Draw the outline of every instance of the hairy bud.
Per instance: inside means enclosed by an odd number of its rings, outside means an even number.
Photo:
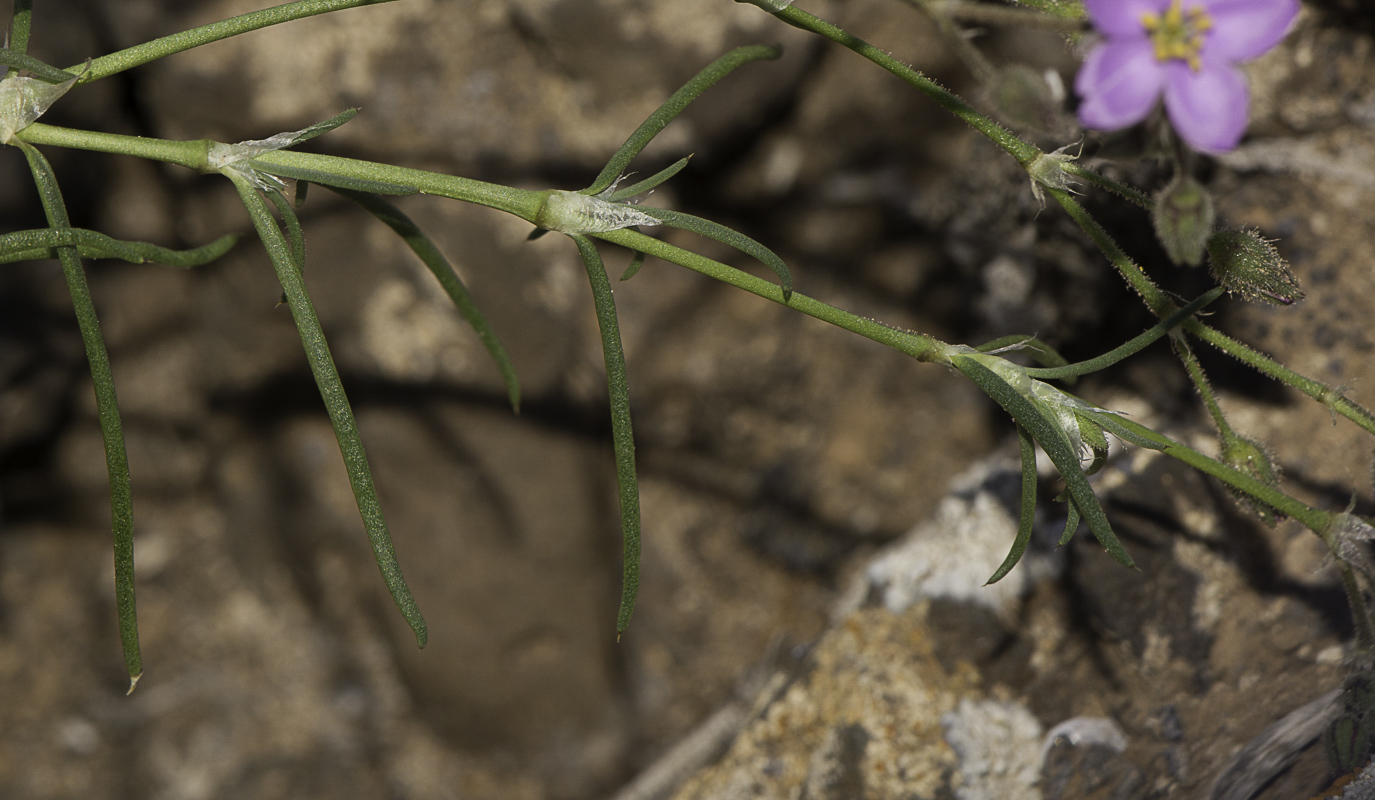
[[[1155,198],[1153,219],[1156,235],[1171,260],[1178,264],[1197,266],[1201,263],[1215,217],[1213,201],[1205,188],[1191,177],[1180,175],[1164,187]]]
[[[1270,487],[1278,487],[1278,474],[1273,457],[1263,445],[1255,441],[1234,435],[1225,438],[1222,444],[1221,461]],[[1283,515],[1268,505],[1229,486],[1239,504],[1251,511],[1269,527],[1273,527]]]
[[[1217,281],[1231,293],[1240,295],[1245,299],[1285,305],[1301,300],[1304,296],[1289,266],[1270,241],[1265,240],[1256,231],[1234,230],[1221,230],[1208,237],[1207,246],[1212,273]]]

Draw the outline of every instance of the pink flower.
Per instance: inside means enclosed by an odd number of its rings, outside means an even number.
[[[1118,130],[1143,121],[1163,93],[1166,113],[1179,135],[1196,150],[1214,153],[1235,149],[1248,123],[1249,93],[1246,78],[1237,63],[1258,57],[1282,41],[1299,9],[1299,0],[1084,0],[1093,26],[1106,38],[1091,50],[1076,80],[1076,90],[1083,100],[1078,116],[1085,127],[1103,130]]]

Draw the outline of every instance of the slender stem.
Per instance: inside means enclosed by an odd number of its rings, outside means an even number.
[[[1375,628],[1364,596],[1351,565],[1340,559],[1337,563],[1343,586],[1352,613],[1357,635],[1357,643],[1361,650],[1368,651],[1375,646]]]
[[[507,187],[466,178],[342,157],[279,150],[256,156],[251,163],[267,172],[292,178],[297,170],[311,172],[309,180],[326,184],[332,175],[345,179],[345,188],[352,188],[355,181],[393,185],[403,190],[448,197],[503,210],[533,222],[543,196],[540,192]],[[200,171],[210,171],[208,159],[209,140],[175,141],[80,130],[35,123],[18,132],[17,137],[33,144],[46,144],[100,152],[128,155],[172,163]]]
[[[1175,352],[1184,365],[1189,376],[1214,421],[1224,442],[1229,442],[1237,437],[1226,418],[1197,357],[1188,343],[1186,337],[1178,336],[1172,340]]]
[[[1107,431],[1129,442],[1160,451],[1220,480],[1299,522],[1316,533],[1331,545],[1329,532],[1334,518],[1333,513],[1313,508],[1248,474],[1205,455],[1189,447],[1125,417],[1107,412],[1090,411],[1085,413]]]
[[[1025,371],[1030,377],[1041,379],[1054,379],[1081,376],[1102,370],[1140,351],[1175,328],[1222,294],[1223,287],[1216,287],[1208,292],[1174,312],[1156,325],[1113,350],[1098,357],[1069,365],[1047,368],[1032,368]]]
[[[595,234],[597,238],[680,265],[766,299],[875,341],[924,362],[949,363],[945,353],[949,346],[931,336],[895,328],[874,320],[861,317],[798,292],[792,292],[786,302],[781,299],[778,285],[724,264],[629,229]]]
[[[1084,21],[1049,15],[1035,11],[962,0],[908,0],[926,4],[932,11],[955,19],[979,24],[998,25],[1021,28],[1045,28],[1066,32],[1077,32],[1085,29]]]
[[[132,692],[143,672],[140,650],[136,611],[131,483],[125,441],[109,357],[84,271],[74,246],[58,246],[57,251],[73,303],[91,372],[105,451],[110,485],[117,613],[125,664]],[[39,151],[30,145],[20,144],[32,170],[49,223],[59,231],[70,229],[70,221],[51,167]]]
[[[1194,319],[1189,319],[1181,325],[1184,330],[1263,373],[1302,392],[1375,435],[1375,415],[1324,384],[1301,375],[1248,346]],[[1096,221],[1065,190],[1047,188],[1047,192],[1056,198],[1069,215],[1084,229],[1134,289],[1142,296],[1150,310],[1158,316],[1164,317],[1176,311],[1177,307],[1118,246]]]
[[[167,36],[101,57],[92,61],[88,72],[80,78],[80,83],[85,84],[152,61],[170,55],[240,34],[282,23],[320,14],[351,8],[389,2],[393,0],[301,0],[295,2],[253,12]],[[68,72],[79,72],[83,65],[77,65]]]
[[[182,141],[148,138],[66,128],[35,122],[17,133],[16,137],[32,144],[57,146],[92,151],[126,155],[175,164],[197,170],[208,169],[207,151],[211,142],[207,139]]]
[[[1131,186],[1112,179],[1073,161],[1063,162],[1062,170],[1066,173],[1079,177],[1092,184],[1119,195],[1147,211],[1154,210],[1154,199]]]
[[[861,39],[792,5],[777,9],[770,8],[762,1],[756,3],[790,25],[815,33],[843,45],[907,82],[930,97],[953,114],[989,138],[1024,165],[1028,165],[1042,154],[1039,148],[1021,139],[989,118],[973,109],[960,98],[929,78]]]

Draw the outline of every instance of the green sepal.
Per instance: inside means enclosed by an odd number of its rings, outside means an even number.
[[[1109,444],[1102,428],[1096,421],[1080,413],[1075,413],[1082,444],[1091,450],[1093,456],[1091,464],[1084,469],[1085,475],[1092,475],[1098,472],[1106,462],[1109,451]]]

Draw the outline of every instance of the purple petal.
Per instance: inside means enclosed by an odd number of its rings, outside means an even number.
[[[1284,38],[1299,10],[1300,0],[1203,0],[1213,24],[1203,48],[1211,55],[1222,57],[1232,61],[1242,61],[1256,58],[1272,48]]]
[[[1210,153],[1227,152],[1236,147],[1245,131],[1248,120],[1249,92],[1245,77],[1238,67],[1217,61],[1205,62],[1201,70],[1194,72],[1183,62],[1176,61],[1166,64],[1165,107],[1171,123],[1184,141],[1197,150]]]
[[[1079,112],[1079,119],[1085,127],[1102,130],[1116,130],[1138,123],[1149,114],[1161,92],[1166,74],[1162,64],[1156,60],[1152,46],[1147,38],[1136,40],[1114,40],[1097,45],[1089,54],[1076,79],[1076,90],[1083,99]]]
[[[1147,14],[1160,14],[1170,6],[1170,0],[1085,0],[1084,4],[1091,22],[1097,30],[1111,37],[1139,35],[1144,35],[1143,16]]]

